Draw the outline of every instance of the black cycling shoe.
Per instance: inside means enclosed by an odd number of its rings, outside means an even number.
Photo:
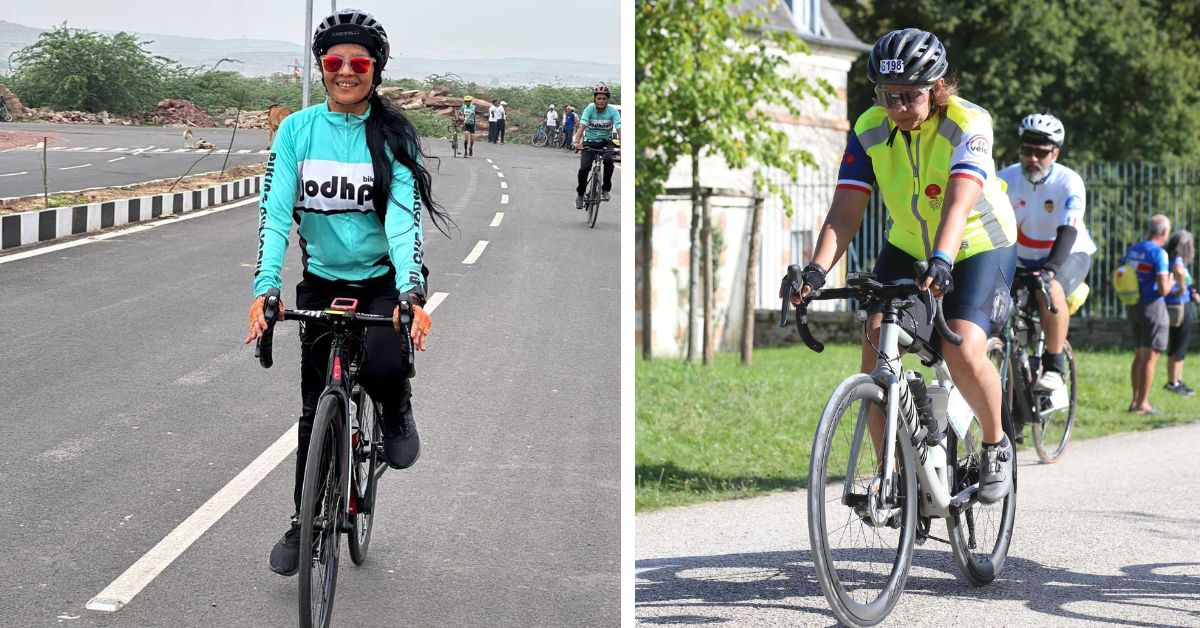
[[[601,200],[605,202],[611,201],[610,200],[610,195],[608,191],[603,191],[602,193]]]
[[[274,546],[270,556],[269,567],[275,573],[286,576],[294,576],[298,571],[298,561],[301,530],[298,521],[293,516],[290,528]]]
[[[390,466],[394,469],[403,469],[412,466],[420,456],[420,442],[411,407],[403,414],[399,426],[391,426],[387,420],[382,421],[381,425],[384,436],[384,450]]]
[[[583,209],[584,205],[584,197],[582,196],[577,196],[575,203],[577,209]]]

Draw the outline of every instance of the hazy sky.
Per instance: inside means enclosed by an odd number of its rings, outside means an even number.
[[[513,56],[584,60],[620,64],[620,2],[616,0],[338,0],[337,8],[356,7],[374,14],[387,29],[394,55],[435,58],[496,58]],[[306,0],[42,0],[19,3],[20,11],[4,11],[0,19],[32,27],[49,28],[66,21],[70,27],[215,38],[248,38],[303,42]],[[313,28],[332,8],[331,0],[313,0]],[[18,0],[3,0],[12,8]]]

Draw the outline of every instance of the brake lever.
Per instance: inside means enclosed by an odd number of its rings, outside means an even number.
[[[799,292],[802,286],[801,277],[801,266],[794,264],[788,266],[786,275],[782,278],[780,290],[781,303],[780,320],[780,328],[786,328],[790,304],[791,294]]]

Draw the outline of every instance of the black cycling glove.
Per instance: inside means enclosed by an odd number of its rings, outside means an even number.
[[[930,287],[937,286],[944,296],[948,295],[953,292],[953,285],[952,268],[950,264],[940,257],[931,257],[928,261],[928,267],[926,271],[919,280],[922,282],[928,277],[933,279]]]
[[[810,262],[802,269],[801,274],[804,283],[809,285],[814,290],[819,290],[825,285],[827,270],[820,265],[814,262]]]

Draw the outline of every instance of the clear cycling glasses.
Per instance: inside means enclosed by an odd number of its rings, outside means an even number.
[[[339,72],[347,61],[350,65],[351,70],[356,74],[360,75],[370,73],[373,63],[373,59],[366,57],[355,57],[348,59],[335,55],[326,55],[321,58],[321,64],[325,72],[335,73]]]
[[[890,91],[886,90],[883,86],[876,86],[875,91],[877,103],[888,109],[894,109],[900,107],[910,108],[921,104],[928,98],[933,86],[931,85],[915,89],[900,92]]]

